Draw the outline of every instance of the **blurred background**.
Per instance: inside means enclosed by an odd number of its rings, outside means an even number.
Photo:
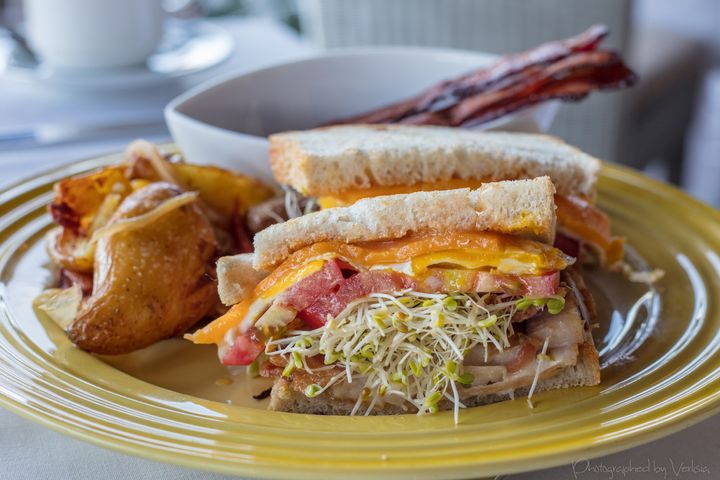
[[[497,53],[519,52],[544,41],[569,37],[596,23],[608,24],[612,32],[605,44],[623,52],[628,64],[639,74],[640,81],[634,88],[618,93],[596,93],[580,104],[563,104],[551,132],[601,158],[643,169],[653,176],[678,184],[704,201],[720,206],[720,91],[720,2],[713,0],[386,0],[165,0],[163,6],[173,18],[202,20],[202,28],[191,30],[179,28],[175,39],[163,37],[164,50],[173,54],[159,57],[151,72],[110,76],[90,73],[81,77],[51,76],[32,66],[32,48],[26,48],[28,2],[17,0],[0,0],[0,113],[0,185],[3,179],[3,157],[33,165],[36,171],[47,168],[48,156],[37,155],[38,149],[54,147],[53,160],[85,152],[66,141],[52,142],[52,128],[69,121],[82,134],[85,124],[97,125],[87,136],[112,138],[118,135],[166,138],[161,109],[173,96],[198,83],[218,75],[334,48],[375,45],[412,45],[450,47]],[[220,27],[223,32],[210,29],[207,25]],[[3,146],[3,139],[15,142]]]

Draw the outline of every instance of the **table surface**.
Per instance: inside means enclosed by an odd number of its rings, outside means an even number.
[[[219,22],[234,34],[237,46],[232,58],[214,71],[153,89],[117,94],[68,93],[34,85],[19,84],[0,77],[0,130],[32,127],[41,123],[65,121],[83,123],[143,120],[161,117],[163,107],[170,99],[197,82],[216,74],[233,70],[245,70],[313,53],[313,49],[283,27],[268,20],[258,19],[227,19]],[[75,440],[30,422],[4,410],[0,410],[0,478],[14,479],[154,479],[211,479],[232,478],[131,457]],[[720,478],[720,414],[697,425],[655,442],[612,455],[589,461],[579,458],[576,463],[552,469],[504,477],[511,480],[616,479],[683,479]],[[55,166],[96,155],[122,150],[132,138],[116,138],[12,151],[0,150],[0,188]],[[159,132],[147,139],[154,141],[169,140],[168,136]]]

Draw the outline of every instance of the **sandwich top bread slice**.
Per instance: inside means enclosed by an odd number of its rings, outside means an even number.
[[[362,414],[426,413],[455,408],[477,405],[546,389],[595,384],[599,381],[598,357],[589,332],[593,309],[591,299],[578,275],[572,271],[573,258],[551,246],[555,224],[552,183],[546,176],[532,180],[491,183],[473,191],[424,192],[363,200],[352,206],[314,213],[271,227],[256,237],[254,266],[268,271],[262,275],[252,266],[248,255],[219,260],[218,277],[223,301],[232,305],[226,314],[188,337],[192,342],[217,344],[221,363],[228,365],[256,364],[261,375],[274,378],[270,408],[284,411],[323,414]],[[247,279],[265,275],[253,289]]]
[[[485,184],[474,190],[464,189],[415,193],[408,195],[393,195],[363,199],[348,207],[324,210],[279,224],[273,225],[257,233],[254,238],[255,268],[266,269],[275,265],[299,248],[322,241],[337,240],[347,243],[401,238],[409,234],[423,234],[452,231],[482,231],[486,230],[532,238],[551,244],[555,236],[555,206],[553,201],[554,187],[548,176],[532,180],[523,180]]]
[[[558,225],[561,236],[561,246],[574,254],[584,246],[605,265],[614,264],[622,258],[622,240],[612,237],[609,218],[594,205],[597,175],[601,164],[599,160],[556,138],[547,135],[505,132],[481,132],[445,127],[399,125],[347,125],[281,133],[270,136],[270,161],[276,179],[302,195],[316,197],[319,207],[326,208],[350,205],[362,198],[422,191],[475,188],[486,182],[549,176],[557,189]]]
[[[483,132],[445,127],[398,125],[347,125],[281,133],[270,135],[270,161],[276,179],[283,184],[290,185],[302,194],[322,197],[357,190],[407,185],[434,184],[456,180],[478,180],[491,181],[549,176],[560,194],[593,198],[595,194],[595,183],[600,164],[598,160],[554,137],[538,134],[502,132]]]

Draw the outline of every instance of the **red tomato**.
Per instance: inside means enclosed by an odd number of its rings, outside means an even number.
[[[519,277],[520,282],[525,286],[525,295],[538,296],[551,296],[556,294],[559,287],[560,276],[559,272],[552,272],[544,275],[532,276],[523,276]]]
[[[560,274],[556,272],[551,272],[544,275],[526,276],[505,275],[491,272],[456,269],[441,269],[437,268],[428,271],[418,285],[421,291],[433,293],[447,293],[459,291],[472,291],[484,293],[507,293],[515,295],[550,296],[558,292]]]
[[[221,359],[221,363],[225,365],[249,365],[264,351],[264,345],[252,336],[250,335],[242,335],[237,337],[232,345],[224,353]]]

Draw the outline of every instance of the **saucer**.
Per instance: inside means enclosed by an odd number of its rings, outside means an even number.
[[[42,83],[50,86],[68,89],[97,90],[110,90],[143,88],[161,84],[170,80],[184,77],[201,72],[217,66],[229,58],[234,49],[234,40],[231,34],[218,25],[202,20],[179,20],[171,19],[166,22],[163,38],[155,53],[149,57],[145,64],[132,67],[84,70],[54,68],[41,62],[37,63],[17,55],[12,39],[0,38],[0,77],[31,83]]]

